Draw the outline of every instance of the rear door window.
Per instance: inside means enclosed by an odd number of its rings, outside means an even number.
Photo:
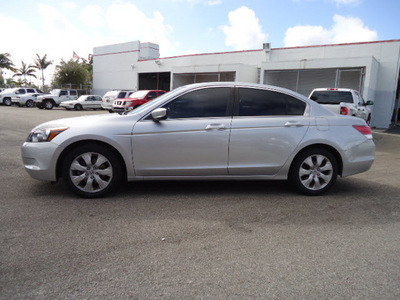
[[[286,115],[303,115],[306,107],[306,103],[298,99],[286,94],[274,91],[245,88],[239,88],[238,100],[239,100],[237,112],[238,116],[263,116]]]

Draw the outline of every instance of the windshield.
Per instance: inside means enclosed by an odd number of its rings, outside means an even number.
[[[118,93],[118,91],[110,91],[106,93],[103,97],[116,97]]]
[[[7,88],[9,89],[5,89],[2,93],[14,93],[15,90],[17,90],[17,88]]]
[[[148,93],[150,91],[145,90],[147,91],[138,91],[133,93],[128,97],[131,98],[141,99],[145,98],[145,97]]]
[[[84,96],[80,96],[77,100],[78,101],[85,101],[88,96],[86,95],[82,95]]]
[[[186,88],[183,86],[177,88],[158,97],[155,100],[147,102],[144,104],[138,107],[131,112],[136,113],[141,112],[145,110],[149,107],[153,105],[156,107],[159,102],[164,100],[166,98],[174,97],[175,95],[180,93],[180,91]]]
[[[310,99],[315,101],[320,104],[339,104],[342,102],[349,103],[353,103],[353,98],[351,92],[347,91],[316,91],[311,95]]]
[[[55,90],[51,90],[50,93],[50,94],[54,95],[58,95],[60,90],[61,89],[53,89]]]

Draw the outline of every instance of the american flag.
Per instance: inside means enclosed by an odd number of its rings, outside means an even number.
[[[73,52],[73,58],[74,58],[79,60],[80,58],[74,50]]]

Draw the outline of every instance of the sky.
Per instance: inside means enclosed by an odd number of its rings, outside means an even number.
[[[16,67],[21,67],[21,61],[32,65],[36,54],[45,55],[55,63],[46,73],[51,74],[55,64],[59,63],[60,59],[70,60],[75,52],[81,57],[87,59],[95,47],[132,41],[151,42],[159,44],[161,57],[167,57],[181,55],[255,49],[262,49],[262,44],[268,42],[273,48],[400,39],[400,0],[222,0],[53,0],[0,0],[0,53],[9,53]],[[4,78],[12,77],[11,71],[6,71]]]

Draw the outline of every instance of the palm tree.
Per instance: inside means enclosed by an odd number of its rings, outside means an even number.
[[[0,53],[0,70],[4,68],[4,69],[8,69],[12,71],[15,71],[14,65],[10,58],[11,55],[8,53]]]
[[[32,76],[35,78],[36,78],[34,66],[30,65],[28,65],[22,61],[21,60],[22,66],[22,67],[16,69],[16,73],[12,76],[14,77],[19,76],[23,76],[24,78],[25,83],[27,83],[26,76]]]
[[[34,67],[40,70],[41,70],[42,78],[42,88],[44,91],[44,70],[53,63],[52,61],[48,61],[47,58],[47,54],[45,54],[42,58],[38,55],[40,54],[36,54],[35,63]]]
[[[14,65],[10,58],[11,55],[8,53],[0,53],[0,85],[3,86],[4,84],[4,80],[3,73],[2,69],[6,69],[10,70],[14,72],[15,70]]]

